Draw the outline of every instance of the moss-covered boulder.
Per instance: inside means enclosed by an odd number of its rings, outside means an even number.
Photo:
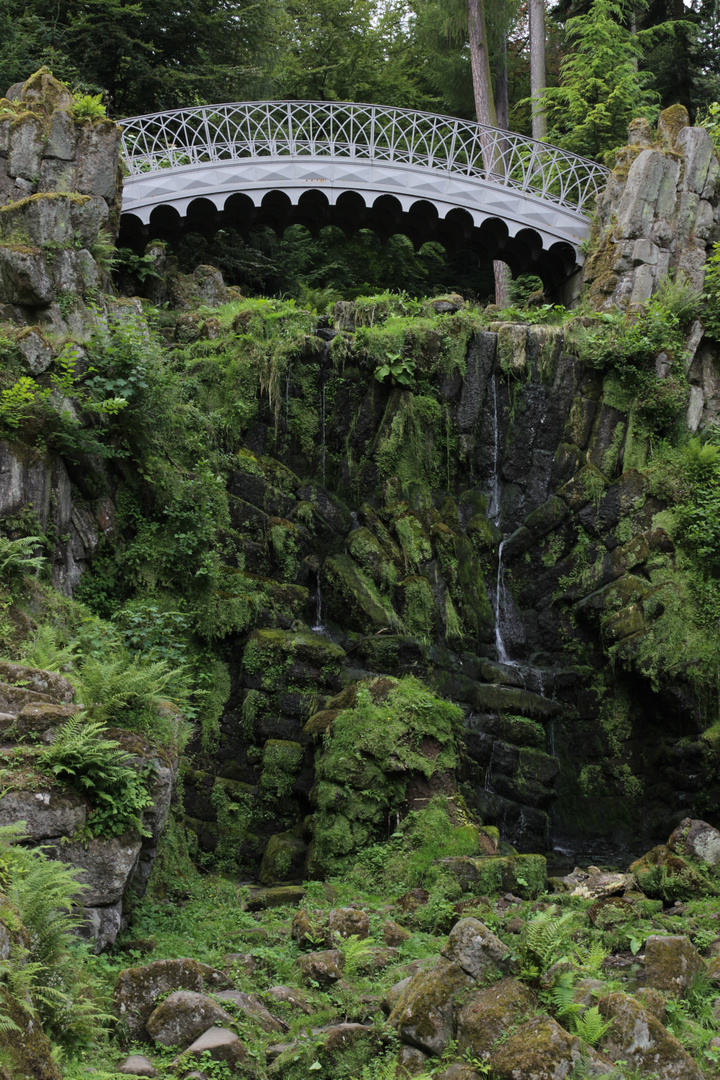
[[[401,1041],[417,1048],[428,1054],[441,1055],[453,1035],[453,1016],[456,1000],[462,993],[474,986],[474,981],[458,964],[441,957],[434,966],[415,975],[405,989],[389,1015],[388,1023],[397,1029]]]
[[[307,847],[301,839],[289,833],[274,834],[268,842],[261,863],[259,877],[261,884],[268,887],[301,878],[307,854]]]
[[[685,818],[673,832],[668,840],[667,845],[671,851],[683,857],[714,867],[720,862],[720,832],[708,823],[701,820]]]
[[[345,963],[343,955],[339,950],[332,949],[309,953],[299,958],[297,963],[302,979],[309,984],[318,984],[324,986],[330,986],[341,978]]]
[[[549,1016],[539,1016],[521,1025],[490,1058],[492,1076],[498,1080],[554,1080],[571,1075],[577,1066],[588,1077],[602,1078],[606,1080],[619,1080],[622,1074],[615,1068],[610,1060],[592,1049],[568,1032]]]
[[[661,1023],[651,1012],[645,1010],[635,998],[622,992],[616,992],[600,1000],[598,1006],[601,1013],[612,1025],[602,1041],[603,1051],[613,1060],[623,1060],[642,1077],[646,1076],[655,1080],[702,1080],[703,1072],[677,1039]]]
[[[179,989],[201,993],[205,990],[219,990],[230,989],[232,984],[226,975],[211,967],[189,958],[159,960],[147,965],[125,969],[118,975],[113,991],[113,1010],[130,1038],[147,1038],[145,1024],[155,1008],[155,1003],[159,997]]]
[[[328,616],[338,623],[358,632],[365,633],[388,629],[400,629],[400,620],[389,601],[380,592],[371,579],[359,568],[350,555],[338,554],[326,559],[322,573],[323,600]]]
[[[473,993],[464,1003],[457,1016],[458,1054],[468,1054],[485,1062],[491,1055],[497,1040],[516,1025],[526,1020],[536,1005],[535,995],[522,983],[513,978],[505,977],[500,982]]]
[[[172,993],[154,1009],[146,1021],[145,1028],[148,1034],[154,1042],[163,1046],[176,1046],[183,1049],[187,1047],[212,1026],[231,1026],[234,1018],[210,997],[194,992],[181,990]]]
[[[465,891],[469,891],[480,895],[491,896],[500,892],[512,892],[527,899],[535,899],[547,889],[547,864],[544,856],[532,854],[516,854],[509,856],[484,856],[479,858],[464,856],[447,857],[441,860],[440,864],[455,876]]]
[[[2,1034],[0,1061],[0,1069],[4,1063],[9,1066],[10,1072],[6,1074],[12,1080],[62,1080],[61,1074],[54,1058],[52,1042],[44,1033],[37,1017],[25,1008],[5,989],[0,988],[0,1014],[15,1026],[11,1029],[4,1028]]]
[[[665,844],[656,846],[639,859],[632,863],[629,869],[633,873],[639,889],[648,897],[661,899],[666,902],[691,899],[707,895],[713,896],[720,894],[720,877],[715,868],[704,862],[696,862],[675,853]]]
[[[475,980],[481,981],[489,975],[495,976],[499,970],[507,970],[510,963],[511,954],[509,948],[479,920],[475,918],[466,918],[458,921],[452,929],[442,951],[442,956],[451,963],[456,963]]]
[[[680,935],[650,935],[645,941],[645,972],[647,985],[666,994],[681,995],[704,969],[704,962],[694,945],[687,937]]]

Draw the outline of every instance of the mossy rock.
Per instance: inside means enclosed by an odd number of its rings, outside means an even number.
[[[290,833],[274,834],[268,842],[262,861],[259,874],[259,879],[262,885],[270,887],[292,881],[301,879],[307,852],[304,842]]]
[[[396,585],[395,595],[398,610],[409,633],[426,642],[434,640],[437,634],[439,623],[439,613],[433,592],[427,579],[420,575],[412,575]]]
[[[704,863],[697,863],[677,854],[664,845],[659,845],[631,864],[630,870],[634,875],[640,890],[648,897],[669,902],[694,899],[704,896],[720,896],[720,872]]]
[[[517,1024],[527,1019],[537,1005],[535,995],[522,983],[512,977],[505,977],[495,984],[477,991],[470,995],[459,1011],[457,1019],[458,1054],[467,1054],[484,1061],[489,1058],[497,1041]]]
[[[379,592],[370,579],[360,569],[349,555],[340,554],[327,558],[323,566],[323,597],[328,616],[338,623],[351,629],[364,633],[387,629],[400,629],[400,621],[390,604]]]
[[[320,673],[324,681],[331,681],[338,676],[342,660],[345,655],[344,650],[326,638],[310,631],[298,631],[266,630],[255,630],[249,637],[244,650],[242,663],[246,674],[254,678],[263,690],[279,690],[285,686],[298,663],[309,669],[307,677],[312,682],[312,672]]]
[[[595,1077],[607,1080],[620,1080],[622,1074],[613,1066],[612,1062],[585,1044],[576,1036],[570,1034],[553,1019],[548,1016],[539,1016],[527,1022],[514,1031],[503,1045],[493,1053],[490,1059],[492,1075],[497,1080],[519,1080],[526,1077],[535,1080],[554,1080],[571,1075],[574,1071],[576,1063],[582,1067],[585,1077]]]
[[[36,1017],[21,1007],[19,1002],[8,991],[0,989],[0,1015],[8,1018],[15,1025],[16,1030],[4,1030],[2,1037],[2,1049],[3,1063],[9,1065],[11,1080],[63,1080],[53,1056],[53,1045],[50,1040],[44,1033]]]
[[[459,856],[440,860],[440,865],[455,876],[465,890],[477,895],[491,896],[506,892],[511,892],[526,899],[535,899],[547,890],[547,865],[544,856],[536,854],[518,854],[510,856],[485,856],[478,858]]]
[[[146,1038],[145,1023],[153,1011],[158,998],[178,989],[199,992],[232,989],[232,982],[220,971],[190,958],[156,960],[148,965],[126,969],[118,975],[113,991],[113,1010],[130,1038]]]
[[[365,526],[352,530],[347,539],[347,549],[349,553],[361,569],[373,582],[377,586],[382,589],[392,586],[398,577],[398,568],[393,562],[388,560],[384,550],[376,536]]]

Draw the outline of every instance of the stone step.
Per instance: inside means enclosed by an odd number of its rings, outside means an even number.
[[[47,693],[42,693],[8,682],[0,681],[0,713],[13,718],[17,718],[23,708],[27,705],[58,705],[57,700]]]
[[[46,700],[67,704],[73,701],[75,693],[75,688],[71,681],[60,674],[6,661],[0,661],[0,681],[9,684],[16,685],[46,696]]]

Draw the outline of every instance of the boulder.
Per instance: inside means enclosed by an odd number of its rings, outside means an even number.
[[[419,1076],[426,1073],[429,1056],[418,1049],[411,1046],[405,1045],[400,1048],[397,1058],[397,1066],[396,1075],[400,1078]]]
[[[216,1000],[222,1004],[231,1003],[238,1011],[243,1018],[256,1023],[267,1032],[282,1032],[287,1030],[287,1025],[272,1015],[258,999],[253,996],[237,990],[226,990],[216,995]]]
[[[461,969],[474,979],[481,979],[487,975],[496,975],[499,970],[507,970],[510,960],[510,949],[479,920],[474,918],[466,918],[457,922],[451,931],[447,941],[442,950],[442,956],[451,963],[457,963]]]
[[[581,1042],[579,1038],[570,1034],[549,1016],[539,1016],[529,1021],[516,1030],[491,1058],[491,1067],[494,1080],[559,1080],[573,1074],[576,1064],[583,1069],[582,1076],[620,1079],[621,1074],[609,1060]]]
[[[702,862],[714,867],[720,862],[720,832],[704,821],[685,818],[673,832],[668,840],[667,847],[672,851],[682,856]]]
[[[386,1015],[389,1015],[405,991],[412,981],[413,976],[409,975],[392,986],[387,991],[381,1003],[381,1008]]]
[[[350,907],[330,910],[328,921],[330,933],[341,938],[347,938],[353,935],[364,940],[370,933],[370,927],[369,918],[366,912]]]
[[[634,886],[634,880],[632,874],[615,873],[606,873],[595,867],[589,867],[587,871],[576,867],[573,872],[562,879],[565,886],[570,895],[577,896],[587,899],[598,899],[621,894]]]
[[[125,1059],[117,1068],[117,1072],[124,1074],[151,1078],[157,1076],[157,1071],[146,1056],[138,1054],[133,1054]]]
[[[180,990],[174,992],[155,1008],[145,1023],[145,1029],[155,1043],[165,1046],[176,1046],[183,1049],[187,1047],[212,1026],[223,1027],[233,1023],[233,1017],[210,997],[197,992]]]
[[[247,1058],[247,1053],[238,1036],[232,1031],[226,1028],[218,1027],[213,1027],[205,1032],[190,1045],[180,1060],[184,1064],[190,1060],[195,1059],[203,1061],[204,1055],[208,1055],[213,1061],[224,1062],[228,1067],[231,1073],[240,1076],[245,1074],[244,1068]]]
[[[0,827],[21,821],[25,823],[25,833],[32,841],[38,841],[73,835],[76,830],[84,825],[87,817],[86,805],[82,797],[72,792],[45,791],[12,791],[0,797]]]
[[[325,986],[331,985],[342,977],[342,973],[345,963],[342,953],[338,950],[326,950],[307,954],[299,958],[298,965],[303,980],[308,983],[315,983]]]
[[[8,736],[15,739],[36,738],[45,743],[49,743],[53,740],[56,730],[65,723],[80,710],[79,706],[69,704],[41,703],[28,703],[22,706],[13,724]]]
[[[298,944],[299,948],[312,950],[322,943],[327,943],[327,924],[325,913],[317,909],[310,911],[303,908],[294,913],[291,925],[291,937]]]
[[[46,671],[7,661],[0,661],[0,681],[12,684],[19,684],[37,693],[42,694],[60,703],[68,704],[72,702],[75,691],[74,685],[67,679],[58,673]]]
[[[483,1060],[489,1058],[498,1039],[516,1024],[526,1019],[536,1005],[535,996],[524,984],[512,978],[506,977],[499,982],[474,993],[465,1001],[457,1016],[458,1053]]]
[[[453,1016],[456,997],[474,985],[473,981],[460,965],[441,957],[433,967],[418,973],[413,977],[394,1006],[388,1018],[389,1025],[396,1028],[402,1042],[413,1046],[429,1054],[441,1055],[453,1035]]]
[[[135,866],[142,844],[141,837],[129,832],[119,837],[107,838],[94,838],[86,841],[47,846],[46,851],[49,857],[68,864],[79,872],[76,878],[80,884],[85,886],[81,894],[82,903],[91,907],[113,905],[121,899],[131,873]]]
[[[307,1015],[311,1014],[314,1010],[312,1006],[303,992],[297,988],[279,985],[271,987],[264,992],[264,996],[281,1005],[288,1005]]]
[[[671,936],[651,935],[645,941],[645,970],[647,986],[670,994],[681,995],[704,968],[704,963],[697,950],[689,939],[681,935]]]
[[[613,1022],[602,1042],[603,1050],[612,1060],[626,1060],[628,1068],[637,1070],[639,1076],[648,1076],[655,1080],[702,1080],[703,1073],[677,1039],[666,1030],[657,1017],[645,1010],[639,1002],[627,994],[616,992],[600,1000],[598,1006],[602,1016]]]
[[[179,989],[200,993],[205,990],[224,990],[233,986],[223,973],[209,966],[188,958],[158,960],[146,965],[126,969],[119,974],[113,990],[113,1009],[118,1019],[122,1021],[129,1038],[141,1038],[146,1036],[145,1023],[154,1010],[157,998]]]
[[[401,945],[411,937],[410,932],[391,919],[387,919],[383,926],[383,939],[386,945],[393,947],[397,947]]]

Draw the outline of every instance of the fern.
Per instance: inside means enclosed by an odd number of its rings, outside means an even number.
[[[135,759],[114,740],[106,737],[103,722],[88,719],[83,713],[78,713],[59,730],[53,743],[41,752],[39,759],[40,768],[60,780],[65,780],[80,788],[94,805],[89,820],[89,825],[94,835],[118,836],[130,829],[135,829],[146,835],[141,819],[143,810],[153,804],[146,787],[149,769],[139,770]]]
[[[45,623],[38,627],[30,643],[26,646],[22,659],[27,665],[47,671],[58,672],[67,671],[73,664],[76,658],[76,646],[72,644],[67,646],[59,645],[57,632],[52,625]]]
[[[42,556],[33,556],[32,552],[42,543],[42,538],[38,536],[31,536],[12,540],[0,535],[0,579],[15,580],[32,571],[40,571],[47,560]]]
[[[582,1010],[583,1006],[574,1000],[575,986],[575,972],[562,972],[550,990],[550,998],[554,1012],[560,1018],[577,1016]]]
[[[584,974],[590,977],[596,976],[600,971],[609,954],[600,941],[593,941],[590,946],[584,949],[577,949],[575,955],[576,960]]]
[[[587,1007],[581,1016],[575,1016],[575,1029],[579,1037],[590,1046],[595,1046],[611,1027],[613,1021],[603,1021],[597,1006]]]
[[[122,656],[114,660],[103,661],[91,656],[87,658],[83,664],[76,682],[78,699],[91,713],[94,719],[103,721],[114,720],[128,727],[142,727],[151,710],[155,709],[168,697],[162,693],[176,675],[166,660],[147,663]]]
[[[536,978],[560,959],[566,955],[569,936],[569,930],[573,917],[572,911],[561,916],[557,916],[557,908],[553,906],[539,913],[527,923],[521,953],[524,972],[531,978]]]
[[[361,939],[356,935],[350,935],[347,939],[338,938],[337,945],[344,957],[345,963],[344,970],[347,975],[355,975],[362,966],[364,961],[372,952],[373,947],[372,942],[366,939]]]

